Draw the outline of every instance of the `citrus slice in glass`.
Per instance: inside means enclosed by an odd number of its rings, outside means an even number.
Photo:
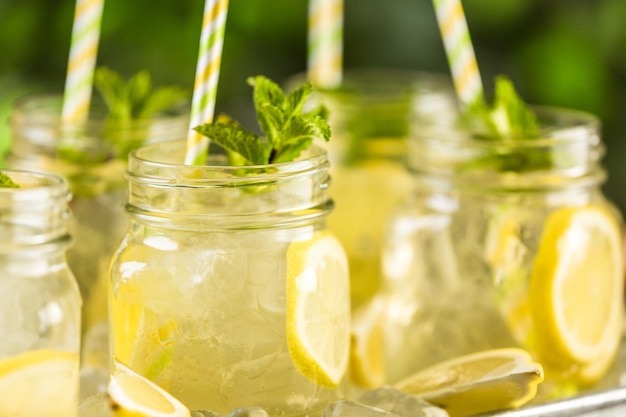
[[[190,412],[186,406],[162,388],[143,377],[121,363],[115,362],[114,367],[114,371],[111,376],[107,390],[112,402],[116,417],[190,417]]]
[[[315,233],[310,240],[293,242],[288,248],[286,258],[286,326],[288,350],[295,367],[309,380],[323,387],[332,388],[336,387],[346,374],[349,356],[350,334],[350,309],[348,267],[343,247],[331,233],[324,231]]]
[[[385,299],[381,297],[375,297],[366,304],[354,311],[352,315],[350,361],[350,370],[351,380],[356,384],[364,388],[372,389],[383,385],[385,378],[383,316],[385,305]]]
[[[578,378],[583,382],[592,382],[602,376],[612,362],[620,340],[623,309],[623,270],[622,247],[618,225],[609,212],[602,208],[589,206],[561,209],[553,212],[546,221],[531,275],[529,291],[529,303],[535,331],[535,340],[540,360],[548,372],[552,369],[563,371],[579,368]]]
[[[78,404],[78,378],[79,362],[78,355],[70,352],[50,350],[34,350],[0,360],[0,416],[23,417],[49,417],[69,415],[75,415]]]
[[[451,417],[465,416],[522,406],[537,394],[537,385],[543,381],[543,370],[541,365],[534,362],[526,351],[515,348],[504,348],[479,352],[454,358],[441,362],[418,372],[396,384],[395,387],[412,395],[416,395],[437,406],[444,408]]]

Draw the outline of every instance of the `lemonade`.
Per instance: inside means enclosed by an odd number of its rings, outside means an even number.
[[[349,289],[347,261],[342,246],[325,227],[325,219],[333,204],[327,197],[328,164],[324,150],[314,147],[296,161],[269,165],[245,167],[228,166],[223,155],[211,157],[206,166],[183,166],[185,145],[182,140],[143,147],[131,155],[129,162],[130,193],[126,210],[131,220],[131,226],[112,263],[109,295],[112,358],[162,387],[192,410],[205,409],[224,414],[237,407],[258,406],[265,408],[270,415],[293,416],[319,416],[326,404],[345,395],[349,347]]]
[[[614,359],[619,345],[623,310],[623,265],[619,215],[599,189],[606,176],[599,162],[604,150],[598,136],[598,122],[594,117],[583,113],[558,109],[536,109],[542,128],[539,137],[529,140],[498,142],[471,137],[465,131],[436,126],[420,129],[411,141],[410,164],[415,181],[409,197],[392,220],[383,258],[385,277],[384,296],[377,302],[387,305],[377,319],[384,323],[385,363],[385,381],[395,382],[420,369],[442,360],[483,349],[518,346],[528,349],[545,370],[546,383],[541,386],[545,395],[561,395],[591,386],[603,376]]]
[[[67,252],[68,262],[77,279],[84,302],[82,314],[83,332],[97,325],[106,325],[106,286],[110,259],[128,227],[128,223],[120,208],[124,201],[126,191],[124,173],[126,166],[126,152],[140,141],[158,141],[177,138],[185,134],[188,124],[188,117],[185,111],[178,109],[160,115],[150,120],[138,120],[124,123],[111,121],[106,118],[107,112],[103,104],[95,100],[88,122],[84,125],[73,123],[64,123],[61,119],[62,97],[58,95],[30,95],[17,100],[11,114],[12,143],[7,158],[7,164],[12,168],[45,171],[61,175],[67,179],[73,196],[71,206],[73,214],[68,225],[75,242]]]
[[[329,107],[329,117],[333,138],[327,145],[330,160],[333,185],[330,194],[337,206],[329,218],[329,226],[345,247],[349,260],[351,275],[351,295],[352,307],[356,309],[372,297],[380,289],[381,277],[380,255],[387,221],[392,211],[402,199],[410,185],[410,176],[404,166],[407,149],[406,140],[412,121],[418,118],[425,123],[435,118],[445,118],[450,107],[454,106],[452,88],[446,77],[409,70],[391,69],[380,70],[363,69],[346,71],[342,85],[335,89],[317,89],[315,99]]]
[[[0,190],[0,211],[2,215],[0,228],[0,415],[14,417],[71,417],[77,414],[79,381],[80,316],[81,300],[76,282],[65,260],[65,252],[71,241],[66,226],[69,196],[67,183],[60,177],[35,172],[3,170],[1,176],[4,181]],[[17,184],[15,188],[6,187]]]

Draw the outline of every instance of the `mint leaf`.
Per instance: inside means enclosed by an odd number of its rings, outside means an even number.
[[[3,172],[0,171],[0,188],[20,188],[20,186],[13,181],[8,175]]]
[[[310,83],[304,83],[288,95],[275,83],[264,76],[256,76],[246,80],[253,88],[253,101],[259,126],[265,137],[257,135],[231,120],[224,122],[224,115],[214,123],[201,125],[194,129],[208,138],[226,150],[231,165],[271,164],[291,161],[295,159],[318,138],[328,141],[330,137],[330,128],[327,121],[329,113],[325,107],[320,106],[308,112],[304,111],[306,101],[314,89]]]
[[[519,96],[512,83],[509,79],[503,76],[498,76],[495,81],[495,88],[493,104],[489,106],[484,100],[480,100],[470,106],[462,116],[462,121],[468,128],[482,132],[481,138],[485,140],[502,142],[504,146],[495,148],[486,155],[464,166],[461,170],[480,169],[490,169],[502,172],[521,172],[551,169],[555,164],[553,153],[543,148],[523,147],[515,146],[515,141],[524,141],[538,139],[540,130],[538,120],[534,113]]]
[[[98,67],[94,74],[94,85],[102,97],[109,110],[108,118],[114,120],[133,120],[149,118],[158,113],[166,110],[182,100],[186,100],[188,95],[187,91],[181,88],[173,86],[154,88],[152,82],[150,74],[146,71],[141,71],[130,78],[127,82],[116,72],[105,67]]]
[[[528,139],[537,137],[539,130],[538,122],[535,115],[522,100],[515,89],[512,82],[506,78],[502,76],[496,78],[495,85],[495,93],[494,104],[491,117],[495,127],[502,136],[510,136],[521,139]]]
[[[215,143],[219,145],[227,151],[230,165],[258,165],[267,163],[271,150],[271,146],[267,143],[263,141],[261,137],[247,130],[233,120],[229,122],[220,122],[198,126],[194,129],[201,134],[208,137]]]

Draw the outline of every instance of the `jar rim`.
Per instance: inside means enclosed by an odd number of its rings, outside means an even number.
[[[600,137],[600,123],[597,117],[584,111],[548,106],[532,106],[538,116],[540,127],[539,136],[533,138],[490,140],[475,130],[459,128],[450,120],[445,123],[415,124],[411,133],[408,145],[409,149],[407,164],[410,171],[419,176],[444,177],[453,178],[453,182],[475,188],[487,188],[491,187],[516,189],[561,187],[565,184],[594,184],[604,181],[605,173],[600,163],[604,153],[604,146]]]
[[[42,200],[63,198],[70,199],[70,195],[68,181],[63,177],[53,173],[14,169],[2,169],[2,172],[10,177],[15,183],[19,185],[19,188],[0,188],[0,201],[4,201],[9,200],[13,202],[31,202],[35,203]]]
[[[313,171],[327,167],[328,163],[326,150],[320,146],[314,144],[301,154],[300,158],[294,161],[271,164],[240,166],[228,165],[226,156],[222,154],[211,154],[206,164],[202,165],[191,165],[183,163],[187,145],[185,140],[170,140],[146,145],[133,151],[129,155],[127,177],[136,181],[157,181],[162,184],[169,183],[174,186],[179,184],[183,179],[186,186],[221,185],[236,186],[240,184],[250,185],[254,182],[274,182],[283,178],[309,174]]]
[[[417,88],[425,91],[454,90],[450,76],[442,72],[432,72],[416,70],[408,68],[390,67],[368,67],[364,68],[350,68],[343,70],[341,86],[330,88],[316,85],[316,90],[324,94],[343,95],[361,95],[386,97],[396,94],[400,91],[406,91],[407,87]],[[307,75],[304,71],[293,75],[284,82],[288,89],[303,83],[307,79]]]
[[[62,115],[63,97],[62,93],[48,92],[43,93],[34,93],[23,95],[12,102],[12,120],[18,117],[25,117],[28,115],[42,125],[57,125],[70,128],[75,125],[81,125],[82,123],[64,121],[61,117]],[[155,120],[162,121],[180,122],[188,120],[189,104],[181,102],[167,111],[159,113],[149,118],[141,119],[131,119],[131,125],[138,128],[154,123]],[[88,118],[86,123],[98,125],[105,122],[108,111],[103,100],[97,96],[92,98]],[[107,123],[116,123],[116,121],[107,120]],[[125,126],[128,126],[128,122],[123,122]],[[36,111],[35,115],[31,114]]]
[[[480,136],[485,133],[479,130],[465,129],[450,124],[451,119],[443,119],[446,123],[439,123],[435,122],[424,125],[416,126],[410,140],[436,142],[441,145],[451,145],[465,147],[487,148],[496,147],[526,148],[543,147],[565,143],[584,142],[594,145],[600,144],[599,134],[601,127],[600,119],[593,114],[578,110],[553,106],[542,106],[534,105],[530,106],[537,116],[540,127],[538,137],[517,139],[487,140]]]

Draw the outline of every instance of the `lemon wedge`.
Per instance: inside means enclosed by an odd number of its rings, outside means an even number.
[[[113,374],[111,376],[107,391],[109,395],[113,406],[114,414],[117,417],[190,417],[190,412],[188,408],[170,394],[155,384],[135,372],[120,362],[115,361]]]
[[[350,370],[351,380],[356,384],[364,388],[370,389],[382,386],[385,381],[383,314],[385,306],[385,300],[381,297],[375,297],[366,304],[354,311],[352,317],[350,360]]]
[[[623,309],[623,270],[622,247],[618,225],[609,212],[602,208],[590,206],[587,207],[565,208],[553,212],[546,221],[531,275],[529,298],[531,314],[536,334],[536,342],[539,359],[546,367],[546,372],[568,373],[568,379],[577,379],[583,383],[592,383],[604,374],[612,362],[620,340]]]
[[[288,248],[286,258],[286,326],[288,350],[295,367],[309,380],[323,387],[332,388],[336,387],[346,374],[349,357],[350,333],[350,300],[348,267],[345,253],[340,243],[329,231],[314,233],[313,239],[293,242]]]
[[[519,407],[533,398],[537,392],[537,385],[543,381],[543,370],[540,364],[533,362],[529,353],[518,348],[505,348],[478,352],[450,359],[420,371],[396,384],[395,387],[410,394],[418,396],[435,405],[444,408],[451,417],[460,417],[498,410]]]
[[[50,350],[35,350],[0,360],[0,416],[23,417],[44,417],[67,416],[75,415],[78,404],[78,382],[79,362],[78,355],[70,352]]]

